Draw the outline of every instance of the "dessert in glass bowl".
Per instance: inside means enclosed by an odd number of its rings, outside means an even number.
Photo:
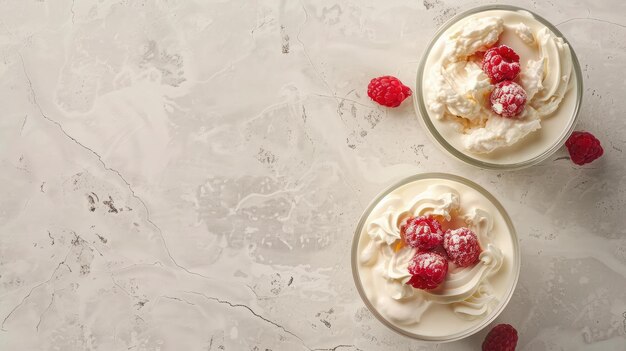
[[[416,339],[441,342],[457,340],[475,333],[495,319],[509,301],[518,279],[520,264],[520,255],[517,237],[510,218],[495,198],[478,185],[461,177],[440,173],[428,173],[409,177],[392,186],[376,197],[363,214],[356,230],[352,248],[352,268],[356,287],[369,310],[385,325],[397,332]]]
[[[561,147],[574,128],[582,97],[582,78],[576,55],[562,34],[546,20],[527,10],[507,5],[493,5],[473,9],[452,19],[440,29],[426,51],[418,69],[416,102],[422,121],[436,141],[454,156],[466,162],[483,168],[506,169],[520,168],[541,162]]]

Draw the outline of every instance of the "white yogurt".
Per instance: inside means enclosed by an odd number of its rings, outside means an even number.
[[[576,85],[577,78],[573,70],[572,56],[569,46],[529,13],[524,11],[490,10],[467,16],[450,27],[439,38],[432,48],[425,63],[422,81],[422,96],[431,121],[440,134],[456,149],[475,159],[492,163],[519,163],[536,157],[552,146],[567,132],[569,124],[574,115],[578,92],[571,88]],[[511,46],[520,56],[521,73],[516,80],[528,93],[527,104],[522,114],[515,119],[501,117],[491,111],[488,99],[493,86],[481,68],[479,59],[474,54],[487,49],[497,43]]]
[[[390,323],[403,330],[427,338],[443,338],[460,333],[478,325],[496,309],[507,297],[515,280],[517,270],[514,266],[516,252],[513,239],[503,216],[489,200],[477,191],[461,183],[443,179],[423,179],[406,184],[392,191],[379,202],[369,215],[360,234],[358,245],[357,267],[363,290],[372,306]],[[429,215],[441,215],[443,229],[467,226],[476,233],[483,250],[477,264],[466,268],[457,267],[449,262],[449,271],[443,284],[434,290],[420,290],[405,284],[410,277],[407,267],[416,251],[409,247],[393,250],[400,239],[400,225],[408,216]]]

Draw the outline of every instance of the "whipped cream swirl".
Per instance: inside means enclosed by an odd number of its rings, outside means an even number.
[[[541,128],[541,120],[556,111],[568,89],[573,69],[571,50],[562,38],[558,38],[548,28],[534,29],[523,23],[509,23],[496,15],[469,19],[455,30],[439,39],[443,41],[443,52],[435,63],[428,69],[430,73],[424,85],[427,109],[433,118],[454,123],[462,139],[462,145],[466,150],[476,153],[489,153],[501,148],[515,144],[529,134]],[[537,53],[537,58],[525,59],[518,81],[528,94],[526,109],[518,118],[503,118],[491,111],[488,98],[493,86],[487,76],[480,67],[480,60],[474,55],[492,46],[499,40],[505,30],[518,37],[525,50]]]
[[[492,242],[493,220],[489,213],[480,208],[473,207],[464,211],[460,205],[460,193],[452,187],[442,185],[432,185],[415,197],[406,201],[396,195],[387,196],[379,205],[383,210],[381,215],[371,220],[365,229],[371,240],[360,253],[359,260],[362,265],[373,266],[375,271],[383,277],[385,282],[384,290],[372,302],[383,315],[398,324],[407,325],[419,322],[423,313],[433,304],[447,304],[451,306],[455,314],[464,319],[478,318],[490,312],[497,300],[487,278],[499,271],[503,261],[503,254]],[[393,249],[400,238],[400,226],[409,216],[437,215],[451,221],[452,216],[463,218],[467,226],[476,233],[483,250],[476,265],[463,268],[450,263],[450,270],[446,279],[438,288],[429,291],[416,289],[405,284],[411,277],[408,271],[408,264],[416,253],[416,249],[409,247],[403,247],[397,251]]]

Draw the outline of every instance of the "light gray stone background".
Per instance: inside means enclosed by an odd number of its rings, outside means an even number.
[[[537,0],[515,2],[550,19],[570,39],[582,64],[585,93],[579,129],[590,130],[603,141],[605,157],[581,168],[571,164],[564,149],[543,164],[517,172],[484,171],[460,163],[440,151],[420,128],[411,100],[394,110],[378,107],[366,97],[366,85],[372,77],[392,73],[414,88],[418,60],[437,27],[457,13],[488,1],[419,0],[279,1],[96,0],[54,1],[0,1],[0,350],[339,350],[478,350],[486,330],[463,341],[440,345],[420,343],[394,334],[372,317],[360,300],[352,283],[349,252],[354,227],[363,209],[376,193],[398,179],[418,172],[443,171],[465,176],[490,190],[507,208],[518,230],[523,254],[521,276],[513,299],[497,321],[514,324],[520,333],[519,350],[626,350],[626,84],[626,4],[622,1]]]

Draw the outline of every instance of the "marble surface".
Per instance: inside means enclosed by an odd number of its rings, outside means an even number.
[[[579,129],[590,130],[604,142],[605,157],[583,168],[572,165],[563,149],[542,165],[515,172],[484,171],[456,162],[437,148],[419,126],[411,100],[391,111],[370,103],[364,90],[371,77],[391,73],[413,86],[418,59],[437,27],[454,14],[487,1],[430,0],[418,1],[280,1],[94,0],[54,1],[0,1],[0,99],[3,108],[0,137],[0,350],[477,350],[486,331],[459,342],[437,345],[408,340],[386,329],[365,309],[352,283],[349,254],[353,230],[362,210],[376,193],[399,178],[423,171],[444,171],[469,177],[491,191],[506,206],[519,232],[523,255],[520,281],[511,302],[497,321],[514,324],[520,332],[519,350],[625,350],[626,345],[626,125],[625,121],[626,3],[616,0],[595,1],[557,0],[515,2],[548,18],[569,38],[582,63],[585,93]]]

